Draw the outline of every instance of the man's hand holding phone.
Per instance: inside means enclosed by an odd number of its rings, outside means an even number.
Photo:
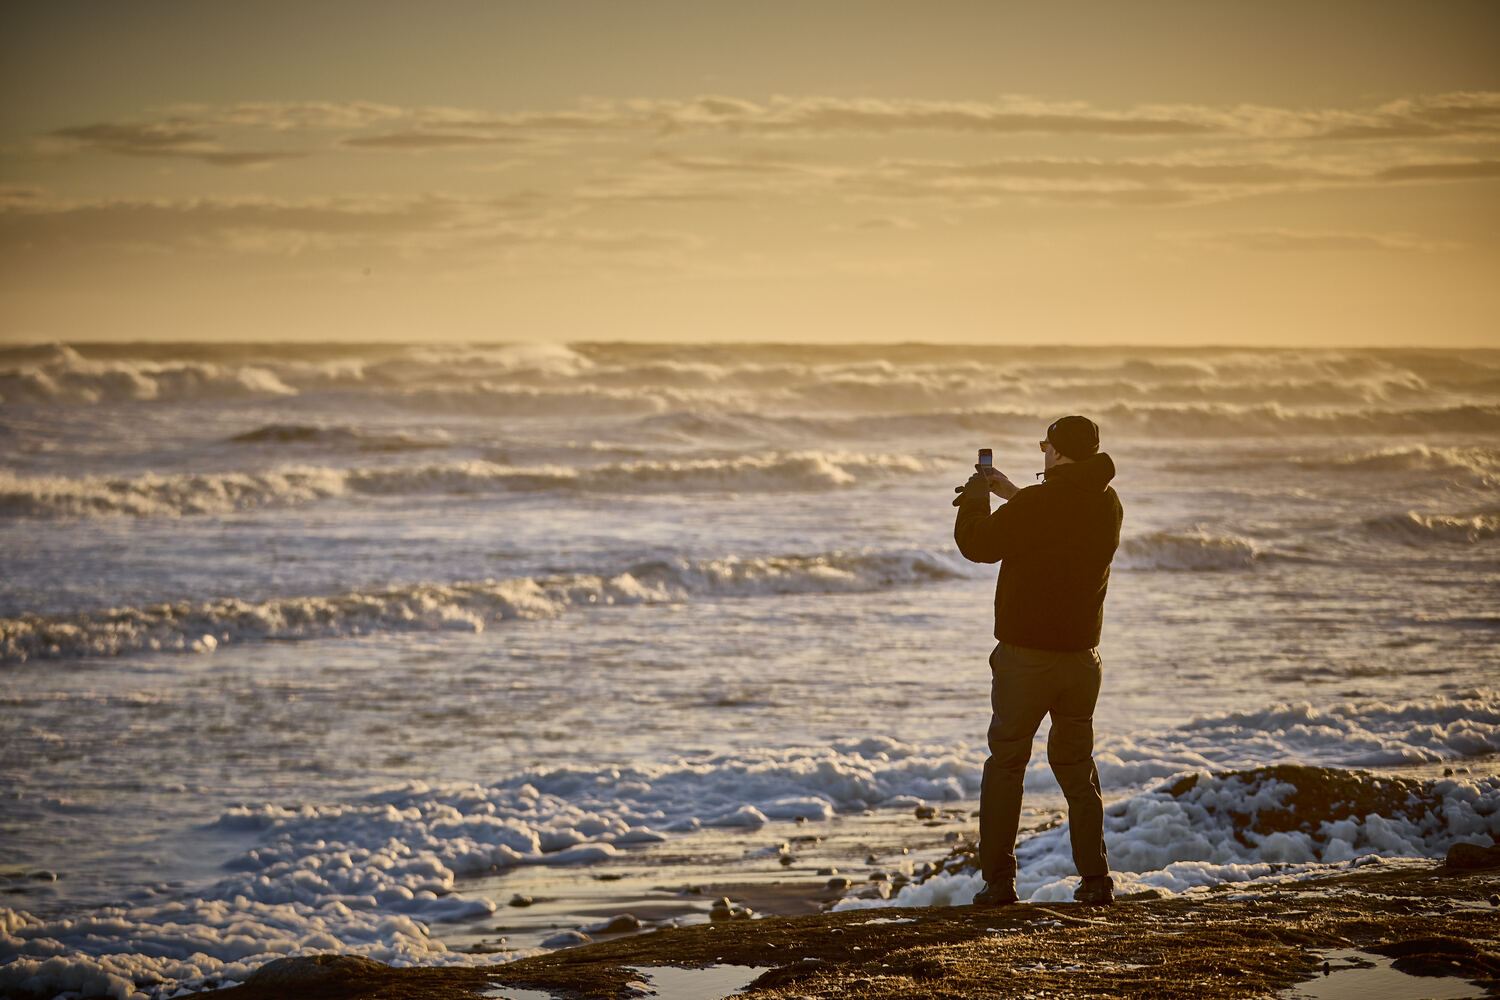
[[[991,449],[980,449],[976,466],[976,475],[970,478],[969,483],[981,478],[987,483],[989,491],[1004,500],[1010,500],[1020,489],[1002,473],[994,468]],[[955,488],[955,493],[962,493],[970,484]],[[953,505],[958,507],[959,499],[955,498]]]

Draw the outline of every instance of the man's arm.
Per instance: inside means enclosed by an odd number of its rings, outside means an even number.
[[[988,496],[992,490],[1008,501],[1020,490],[1001,474],[993,471],[989,478],[977,473],[966,484],[956,502],[958,506],[954,532],[955,541],[962,555],[971,561],[989,563],[999,562],[1013,551],[1016,534],[1016,514],[1010,504],[1004,504],[991,513]]]

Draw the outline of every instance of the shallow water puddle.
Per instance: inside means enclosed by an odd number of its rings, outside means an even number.
[[[1407,974],[1392,968],[1393,959],[1354,950],[1328,952],[1325,957],[1332,967],[1329,973],[1278,994],[1281,1000],[1465,1000],[1487,996],[1483,990],[1455,977],[1420,977]]]
[[[628,967],[650,985],[636,995],[653,1000],[715,1000],[737,994],[758,977],[767,968],[732,965],[717,965],[704,968],[685,968],[670,966],[639,966]],[[496,986],[481,994],[492,1000],[556,1000],[555,994],[545,991]]]
[[[704,968],[685,968],[670,966],[631,966],[632,971],[648,980],[654,992],[649,995],[658,1000],[712,1000],[738,993],[756,979],[767,968],[733,965],[717,965]]]
[[[550,991],[527,989],[504,986],[493,986],[479,994],[490,1000],[556,1000],[556,995]]]

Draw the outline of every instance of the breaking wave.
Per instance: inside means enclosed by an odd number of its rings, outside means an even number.
[[[1434,542],[1465,545],[1471,545],[1500,539],[1500,507],[1463,514],[1438,514],[1409,511],[1370,519],[1364,522],[1365,530],[1375,536],[1413,545],[1420,545]]]
[[[1253,541],[1237,536],[1220,536],[1203,533],[1154,532],[1148,535],[1122,540],[1114,565],[1126,569],[1173,570],[1225,570],[1250,568],[1261,556]]]
[[[1219,438],[1350,437],[1420,434],[1464,435],[1500,432],[1500,405],[1478,404],[1402,409],[1356,409],[1305,411],[1280,405],[1113,403],[1096,409],[1083,409],[1102,426],[1107,443],[1121,438],[1205,440]],[[764,412],[756,416],[757,430],[844,440],[857,439],[888,440],[906,436],[934,437],[968,433],[991,435],[1032,434],[1066,409],[1079,409],[1065,401],[1043,404],[1023,400],[1020,405],[863,413],[856,415]],[[747,421],[732,422],[716,412],[694,410],[683,413],[668,411],[655,418],[653,425],[689,432],[696,425],[714,432],[722,428],[732,433],[751,424]]]
[[[234,435],[228,439],[230,443],[260,445],[316,445],[338,449],[384,452],[395,452],[445,447],[451,442],[445,437],[418,438],[401,432],[377,433],[350,426],[331,426],[292,424],[270,424]]]
[[[1434,447],[1420,444],[1411,446],[1352,453],[1328,461],[1298,460],[1301,465],[1327,465],[1376,471],[1458,471],[1491,472],[1500,466],[1500,453],[1491,448],[1464,448]]]
[[[369,401],[435,413],[527,417],[592,415],[637,418],[676,412],[709,415],[726,410],[815,417],[841,413],[929,417],[934,430],[951,431],[967,414],[991,413],[996,396],[1026,414],[1028,426],[1083,406],[1113,433],[1194,437],[1285,434],[1482,433],[1500,428],[1500,407],[1493,406],[1500,365],[1494,352],[1450,352],[1446,355],[1366,351],[1107,351],[1082,364],[1070,353],[1036,349],[896,345],[843,347],[799,345],[627,345],[623,344],[402,346],[398,345],[52,345],[0,349],[0,400],[11,403],[76,404],[264,398],[327,392],[344,402]]]
[[[10,369],[0,369],[0,402],[93,404],[102,402],[165,401],[288,396],[298,391],[284,383],[271,369],[256,365],[228,365],[205,362],[168,361],[162,362],[88,360],[66,345],[52,345],[39,351],[38,363]]]
[[[582,467],[548,466],[520,467],[479,460],[446,464],[360,468],[293,466],[258,472],[189,473],[130,477],[22,477],[0,470],[0,514],[33,517],[105,516],[109,515],[164,516],[224,513],[271,505],[288,505],[344,495],[471,494],[579,490],[604,481],[615,491],[729,491],[740,492],[817,491],[851,487],[857,482],[919,474],[927,468],[923,461],[910,456],[811,451],[765,453],[731,458],[670,461],[634,461]]]
[[[59,615],[28,615],[0,620],[0,663],[116,655],[149,651],[210,652],[225,643],[265,639],[301,639],[353,636],[375,631],[481,630],[498,621],[552,617],[580,607],[683,602],[699,596],[728,597],[870,591],[956,578],[965,575],[951,557],[917,550],[882,552],[842,552],[805,556],[650,561],[614,575],[570,575],[416,585],[387,589],[253,601],[231,599],[183,602]]]

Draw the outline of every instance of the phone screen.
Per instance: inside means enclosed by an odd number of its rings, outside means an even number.
[[[992,458],[992,449],[979,449],[978,454],[978,464],[987,467],[992,467],[993,463]]]

